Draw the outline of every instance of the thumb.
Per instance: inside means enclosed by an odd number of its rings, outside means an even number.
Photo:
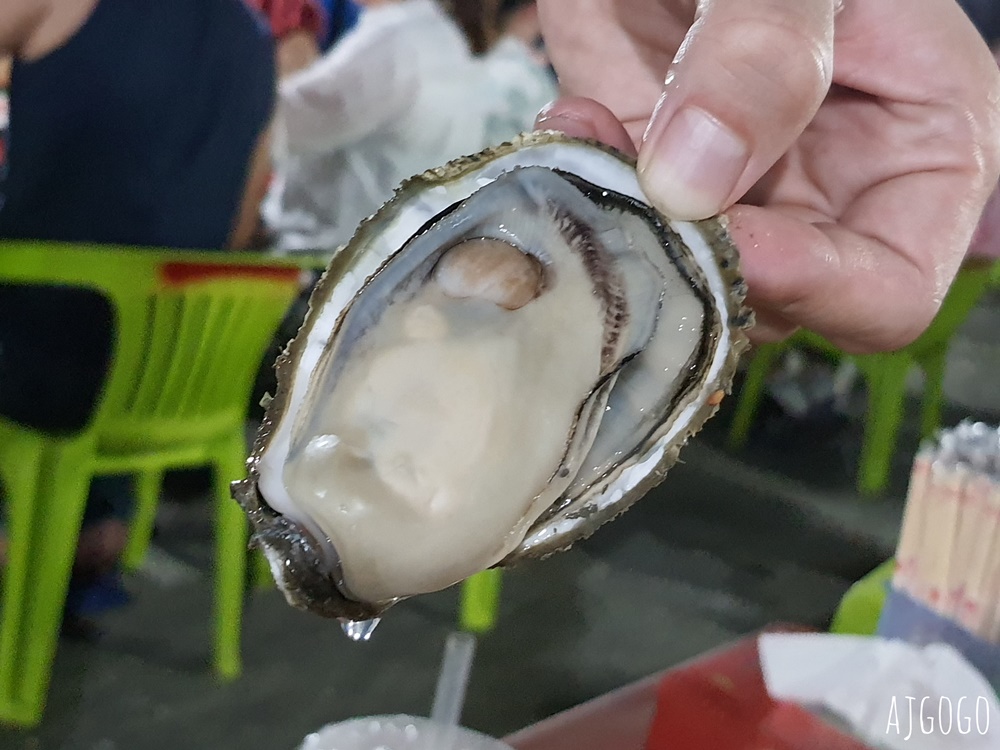
[[[674,218],[691,220],[707,218],[734,203],[784,154],[809,123],[830,87],[832,69],[834,0],[700,0],[698,15],[669,71],[663,93],[652,116],[639,151],[638,168],[645,191],[658,208]]]

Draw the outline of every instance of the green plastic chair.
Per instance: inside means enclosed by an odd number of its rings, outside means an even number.
[[[760,346],[750,362],[727,439],[731,448],[739,449],[745,446],[771,369],[780,356],[790,348],[803,346],[822,352],[836,360],[849,356],[867,383],[868,405],[857,477],[858,490],[865,495],[881,495],[888,483],[891,463],[904,410],[906,378],[912,368],[920,367],[927,378],[922,403],[921,432],[924,437],[931,437],[940,426],[944,373],[948,348],[952,337],[978,302],[1000,265],[990,267],[985,265],[961,269],[932,324],[914,343],[895,352],[866,355],[847,355],[819,336],[809,331],[801,331],[784,342]]]
[[[227,253],[198,253],[32,243],[0,243],[0,283],[64,285],[98,290],[113,304],[118,331],[111,368],[90,424],[72,437],[52,437],[0,419],[0,472],[6,497],[8,548],[0,611],[0,720],[23,725],[38,724],[43,711],[76,544],[92,476],[127,472],[138,475],[136,514],[127,551],[128,562],[136,564],[149,544],[163,472],[168,468],[211,464],[215,469],[216,519],[216,553],[214,667],[219,676],[232,679],[241,672],[240,637],[247,558],[247,524],[240,507],[230,498],[229,483],[245,474],[246,447],[244,426],[253,380],[268,343],[299,288],[299,266],[269,258]]]
[[[881,615],[895,569],[895,559],[890,559],[853,585],[844,596],[832,621],[830,632],[837,634],[862,635],[872,635],[876,633]]]

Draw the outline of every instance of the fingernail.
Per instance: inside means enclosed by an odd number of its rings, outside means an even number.
[[[571,137],[592,139],[598,137],[592,124],[588,121],[572,117],[563,113],[550,114],[544,109],[535,121],[535,130],[553,130],[560,131]]]
[[[549,102],[542,107],[538,112],[535,119],[536,124],[549,118],[552,116],[553,110],[558,101],[558,99]]]
[[[696,107],[679,109],[666,124],[652,122],[640,151],[638,169],[643,188],[654,205],[670,217],[683,220],[704,219],[719,212],[732,192],[749,159],[749,149],[746,143],[727,127],[706,112]]]

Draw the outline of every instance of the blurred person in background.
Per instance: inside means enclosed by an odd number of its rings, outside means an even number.
[[[327,22],[324,9],[317,0],[244,0],[265,18],[275,39],[277,71],[280,80],[310,65],[320,56],[321,45],[327,34]]]
[[[219,250],[244,247],[254,226],[269,167],[265,132],[272,113],[275,87],[274,48],[267,29],[240,0],[4,0],[0,5],[0,55],[12,56],[8,166],[0,177],[0,238]],[[113,347],[114,325],[107,300],[87,290],[50,287],[0,286],[0,415],[28,427],[57,434],[72,434],[87,423],[101,389]],[[129,477],[102,477],[93,481],[76,558],[74,580],[67,606],[68,616],[95,611],[124,596],[112,572],[124,544],[133,497]]]
[[[481,58],[486,78],[481,89],[487,116],[482,147],[499,144],[518,133],[532,130],[537,113],[558,95],[557,83],[545,53],[537,7],[533,0],[502,0],[497,13],[499,38]]]
[[[320,42],[320,47],[323,52],[327,51],[357,24],[361,10],[359,4],[353,0],[320,0],[327,16],[326,32]]]
[[[282,83],[279,92],[279,112],[276,124],[276,177],[262,213],[276,252],[316,252],[331,255],[350,239],[358,224],[387,200],[402,180],[450,160],[502,142],[531,127],[538,111],[556,95],[555,83],[540,48],[540,29],[534,2],[458,0],[448,3],[419,0],[368,2],[356,28],[318,62]],[[285,320],[258,375],[251,410],[260,419],[259,399],[276,388],[271,363],[298,328],[307,308],[308,291],[301,296]]]
[[[318,251],[330,254],[348,241],[359,223],[381,205],[403,179],[482,147],[485,119],[472,90],[483,80],[473,54],[487,48],[495,35],[495,9],[492,2],[461,0],[446,4],[428,0],[366,0],[358,25],[317,62],[280,83],[275,133],[275,178],[262,212],[277,252]]]
[[[386,201],[401,180],[481,147],[485,125],[481,105],[469,106],[470,99],[477,99],[483,76],[472,51],[484,49],[495,37],[496,0],[459,0],[446,6],[433,0],[359,0],[362,11],[356,25],[314,64],[280,83],[274,141],[274,178],[261,212],[267,237],[262,242],[277,253],[308,252],[331,255],[349,240],[358,224]],[[251,414],[258,419],[263,415],[259,399],[276,388],[273,361],[300,326],[309,304],[306,289],[285,318],[258,373],[251,403]]]

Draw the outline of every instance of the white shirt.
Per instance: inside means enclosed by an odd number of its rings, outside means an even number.
[[[277,237],[276,252],[291,252],[299,250],[334,252],[348,241],[359,223],[382,206],[403,179],[507,140],[532,127],[536,113],[558,94],[553,76],[534,58],[529,48],[517,38],[504,38],[481,58],[472,57],[463,35],[433,0],[406,0],[400,3],[374,7],[363,12],[357,27],[320,61],[286,80],[280,87],[276,136],[276,180],[263,208],[264,220]]]
[[[276,129],[276,179],[263,207],[264,220],[279,239],[275,251],[317,250],[332,252],[348,241],[359,223],[386,201],[401,180],[481,148],[484,140],[484,119],[478,105],[469,106],[467,93],[480,71],[460,31],[432,0],[406,0],[398,3],[370,8],[363,13],[356,27],[314,65],[289,77],[280,85]]]

